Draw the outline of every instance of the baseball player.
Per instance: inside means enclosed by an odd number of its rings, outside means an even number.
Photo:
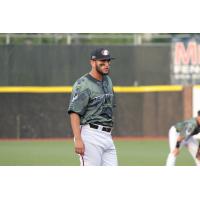
[[[80,162],[82,166],[118,166],[117,158],[115,146],[112,139],[111,133],[113,125],[113,119],[114,97],[112,81],[108,75],[110,68],[110,63],[113,58],[111,56],[108,50],[104,48],[98,48],[91,53],[90,64],[92,68],[90,72],[77,80],[74,85],[72,91],[71,98],[68,110],[70,117],[71,125],[74,136],[75,148],[75,152],[80,155]]]
[[[198,111],[197,116],[198,117],[194,118],[181,122],[178,123],[171,127],[169,131],[169,138],[170,152],[167,159],[166,164],[166,166],[174,166],[176,162],[176,158],[178,155],[182,146],[186,146],[194,159],[197,166],[200,166],[200,147],[199,140],[196,139],[195,136],[196,135],[200,132],[200,111]]]

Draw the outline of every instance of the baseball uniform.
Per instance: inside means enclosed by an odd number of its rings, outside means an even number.
[[[176,162],[176,156],[171,152],[175,149],[177,141],[178,136],[182,136],[185,138],[190,135],[190,134],[195,135],[199,132],[199,126],[196,119],[195,118],[191,118],[193,119],[186,120],[182,122],[179,122],[170,128],[169,133],[169,140],[170,152],[167,159],[166,164],[168,166],[174,166]],[[197,166],[200,166],[200,159],[199,161],[196,157],[197,149],[198,151],[199,144],[198,140],[197,140],[192,137],[191,137],[187,140],[183,140],[180,145],[180,149],[182,146],[186,146],[187,147],[195,162]]]
[[[113,125],[113,109],[115,105],[114,101],[114,97],[112,81],[108,75],[104,75],[102,81],[96,79],[89,74],[86,74],[76,81],[74,85],[68,110],[69,114],[73,112],[78,114],[80,116],[81,134],[85,147],[84,156],[80,156],[81,165],[106,166],[117,166],[117,158],[115,146],[112,139],[111,133]]]

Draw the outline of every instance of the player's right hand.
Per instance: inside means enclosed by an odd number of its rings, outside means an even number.
[[[79,139],[75,139],[75,151],[77,154],[84,155],[85,147],[82,139],[80,137]]]

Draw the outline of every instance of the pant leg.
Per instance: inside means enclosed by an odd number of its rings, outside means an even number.
[[[187,147],[195,162],[197,166],[200,166],[200,159],[199,161],[196,157],[196,154],[198,149],[199,143],[199,141],[195,139],[192,137],[191,137],[187,144]]]
[[[115,146],[110,133],[102,131],[102,130],[93,129],[86,125],[82,127],[81,131],[81,135],[85,146],[85,152],[83,157],[81,157],[81,164],[83,164],[83,160],[86,166],[117,166],[117,158]]]
[[[83,156],[80,156],[80,164],[86,166],[100,166],[102,162],[102,159],[103,149],[99,144],[97,132],[97,130],[89,128],[89,126],[85,125],[87,126],[83,126],[81,130],[81,136],[85,146],[85,151]]]
[[[166,166],[175,166],[176,162],[176,157],[172,152],[175,148],[176,147],[177,137],[179,136],[179,132],[178,134],[174,126],[172,126],[169,131],[169,141],[170,153],[168,155],[166,162]]]
[[[101,148],[95,145],[90,142],[89,142],[86,140],[84,140],[85,150],[85,152],[83,156],[80,156],[80,162],[81,166],[100,166],[102,161],[101,156],[102,158],[102,153],[103,153]]]
[[[118,165],[117,156],[116,149],[114,148],[112,148],[107,150],[103,153],[102,160],[102,166],[116,166]]]

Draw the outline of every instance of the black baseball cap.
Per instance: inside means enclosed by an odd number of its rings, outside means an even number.
[[[116,58],[111,57],[109,50],[105,48],[97,48],[99,49],[95,49],[95,50],[91,52],[91,58],[89,59],[94,60],[111,60]]]

